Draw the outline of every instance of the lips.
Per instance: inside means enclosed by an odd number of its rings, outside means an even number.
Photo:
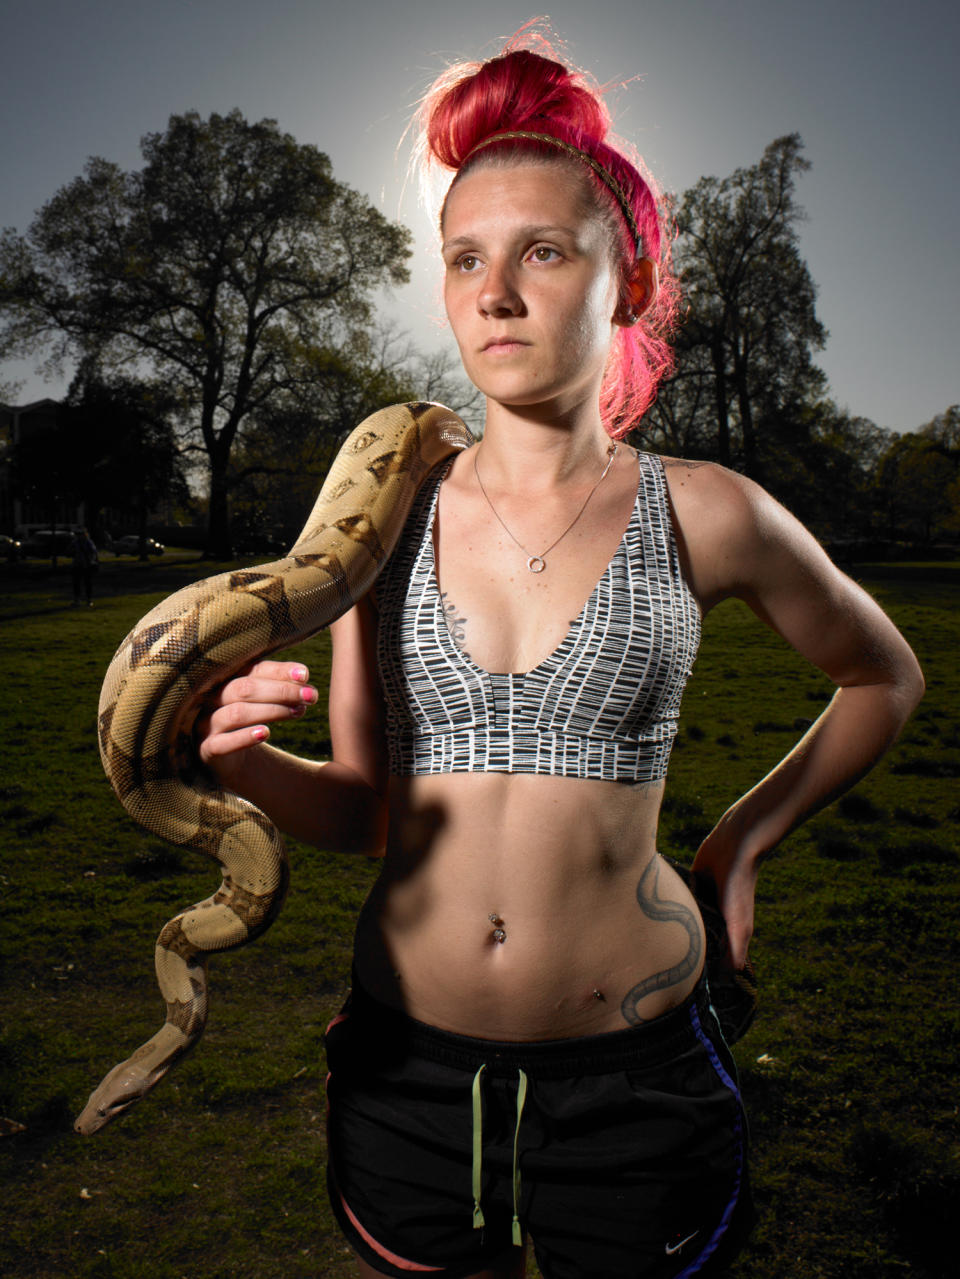
[[[514,350],[530,344],[510,335],[499,335],[488,340],[482,349],[484,352],[493,351],[507,351]]]

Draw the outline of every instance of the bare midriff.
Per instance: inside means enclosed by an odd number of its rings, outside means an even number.
[[[656,827],[664,783],[640,785],[526,774],[464,773],[391,779],[389,842],[382,872],[362,912],[356,938],[356,975],[368,992],[381,1001],[435,1027],[479,1038],[532,1041],[604,1033],[651,1021],[683,1001],[695,985],[703,966],[704,936],[696,904],[680,878],[656,853]]]

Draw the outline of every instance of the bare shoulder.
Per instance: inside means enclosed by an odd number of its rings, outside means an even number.
[[[823,556],[815,540],[791,514],[757,483],[714,462],[662,457],[674,518],[675,530],[691,586],[706,609],[730,594],[741,594],[752,587],[768,561],[777,559],[782,555]]]
[[[747,503],[767,495],[760,486],[746,477],[713,461],[681,458],[661,455],[660,460],[663,466],[672,500],[682,502],[685,495],[692,495],[699,503],[708,498],[720,503]]]
[[[701,508],[705,503],[728,512],[732,516],[738,512],[742,515],[747,513],[751,505],[766,495],[761,487],[744,476],[712,461],[661,456],[660,460],[664,468],[671,499],[679,510],[692,503]]]

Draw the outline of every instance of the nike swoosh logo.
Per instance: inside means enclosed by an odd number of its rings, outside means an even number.
[[[699,1233],[698,1229],[678,1243],[672,1246],[668,1244],[665,1247],[665,1254],[671,1256],[679,1251]]]

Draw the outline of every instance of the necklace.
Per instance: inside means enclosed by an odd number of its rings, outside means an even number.
[[[532,554],[516,537],[505,523],[494,506],[480,479],[477,461],[480,449],[474,455],[474,469],[479,488],[496,519],[511,539],[527,556],[527,567],[529,572],[538,574],[544,571],[547,566],[545,558],[573,528],[582,515],[596,490],[607,474],[618,452],[618,445],[614,442],[607,448],[607,461],[599,477],[573,519],[555,540],[539,554]]]

